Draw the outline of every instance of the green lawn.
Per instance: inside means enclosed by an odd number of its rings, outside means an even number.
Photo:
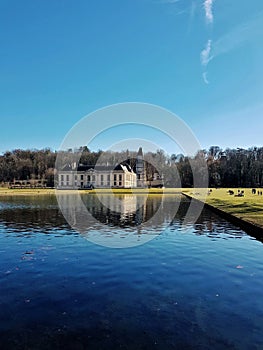
[[[0,189],[0,196],[13,195],[33,195],[54,194],[56,190],[52,189],[46,189],[40,188],[30,189],[10,189],[2,187]]]
[[[263,227],[263,196],[256,194],[252,194],[252,189],[240,189],[244,191],[244,197],[236,197],[239,189],[224,188],[218,189],[212,189],[212,192],[207,196],[206,201],[209,204],[215,207],[233,215],[239,218],[250,222]],[[183,189],[183,192],[197,199],[201,199],[198,190],[188,189]],[[234,195],[229,195],[228,190],[234,191]],[[262,191],[262,189],[257,189],[257,192]]]
[[[80,190],[79,193],[88,193],[93,194],[91,193],[108,194],[149,194],[180,194],[182,189],[178,188],[167,188],[163,189],[159,188],[153,188],[147,189],[149,188],[119,189],[114,189],[107,188],[103,189],[85,190]],[[35,195],[52,194],[56,193],[56,189],[36,189],[38,188],[32,189],[16,189],[0,188],[0,196],[11,195]],[[74,190],[59,190],[57,193],[65,194],[69,194],[74,192]]]

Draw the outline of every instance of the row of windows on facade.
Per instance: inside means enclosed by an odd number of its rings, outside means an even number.
[[[103,187],[104,183],[104,178],[107,178],[105,179],[108,186],[110,186],[110,174],[105,175],[105,176],[102,174],[100,176],[100,183]],[[60,175],[60,180],[62,187],[64,184],[64,180],[66,183],[68,187],[69,185],[70,178],[69,175]],[[87,182],[90,183],[95,183],[96,180],[95,175],[87,175]],[[122,186],[122,174],[118,174],[118,186]],[[113,179],[114,186],[117,186],[117,174],[114,174]],[[83,186],[84,176],[84,175],[80,175],[79,178]],[[75,181],[75,186],[77,186],[78,176],[79,175],[75,175],[74,179]]]

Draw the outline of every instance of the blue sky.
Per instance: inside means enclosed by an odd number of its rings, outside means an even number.
[[[79,0],[25,0],[0,0],[0,43],[1,47],[0,64],[0,152],[16,148],[38,148],[49,147],[57,149],[70,128],[84,116],[99,108],[121,102],[144,102],[159,105],[170,110],[179,116],[190,126],[204,149],[214,144],[223,147],[240,147],[263,146],[263,0],[246,1],[234,0]],[[101,138],[94,147],[104,148],[114,136],[109,134],[105,144]],[[173,153],[172,145],[166,145],[169,152]],[[149,130],[148,138],[156,138]]]

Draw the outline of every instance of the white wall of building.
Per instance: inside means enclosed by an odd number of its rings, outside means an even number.
[[[58,188],[64,189],[75,188],[80,188],[84,187],[88,185],[92,185],[96,188],[108,188],[112,187],[127,188],[136,187],[136,175],[134,172],[117,170],[119,171],[98,171],[93,171],[78,172],[70,171],[60,171],[58,175]]]

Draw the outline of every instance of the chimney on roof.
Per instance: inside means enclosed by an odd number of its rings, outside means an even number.
[[[75,170],[77,166],[77,163],[75,162],[74,161],[71,165],[72,170]]]

